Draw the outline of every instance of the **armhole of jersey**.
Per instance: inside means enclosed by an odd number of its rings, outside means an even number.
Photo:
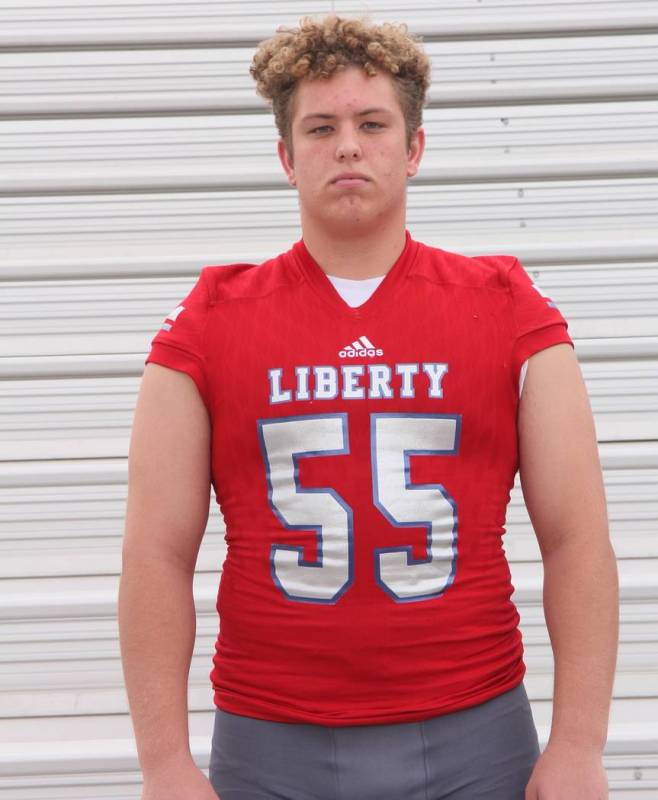
[[[212,411],[211,385],[207,375],[206,348],[206,341],[211,309],[213,304],[208,282],[207,267],[203,267],[198,278],[198,285],[203,286],[207,298],[203,308],[203,320],[197,334],[196,342],[179,342],[158,338],[159,332],[151,343],[150,350],[145,359],[144,364],[153,363],[187,374],[194,382],[211,419]],[[181,311],[184,308],[181,301]]]
[[[523,363],[520,370],[519,379],[519,398],[521,397],[526,374],[528,365],[528,360],[526,359]]]

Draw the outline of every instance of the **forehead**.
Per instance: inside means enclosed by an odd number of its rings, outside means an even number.
[[[361,67],[351,66],[334,74],[329,78],[302,79],[296,88],[291,108],[293,121],[297,121],[310,114],[333,114],[337,115],[353,113],[372,107],[385,108],[394,113],[401,111],[393,80],[387,72],[380,70],[375,76],[369,76]]]

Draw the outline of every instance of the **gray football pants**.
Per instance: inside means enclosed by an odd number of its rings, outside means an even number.
[[[477,706],[418,722],[344,727],[267,721],[229,713],[216,708],[210,765],[210,780],[221,800],[523,800],[525,787],[540,752],[537,736],[524,684]]]

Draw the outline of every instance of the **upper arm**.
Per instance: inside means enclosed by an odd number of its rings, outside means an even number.
[[[594,423],[586,388],[574,350],[567,344],[559,344],[537,352],[530,359],[520,402],[518,419],[520,475],[524,498],[543,556],[568,539],[586,541],[607,535],[607,512]]]
[[[149,362],[145,368],[135,408],[128,460],[128,497],[123,551],[125,557],[132,552],[140,555],[174,558],[193,571],[208,517],[211,477],[211,427],[206,408],[191,377],[183,372]]]

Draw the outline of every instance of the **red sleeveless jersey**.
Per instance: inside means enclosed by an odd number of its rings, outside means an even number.
[[[147,360],[187,373],[194,379],[212,421],[212,483],[226,523],[227,552],[217,598],[220,626],[211,675],[215,705],[229,712],[276,721],[350,725],[415,721],[478,704],[518,685],[524,676],[523,649],[508,566],[502,545],[506,510],[517,467],[517,422],[519,367],[535,352],[558,343],[571,343],[564,318],[511,255],[468,257],[415,242],[407,230],[405,249],[372,296],[361,307],[351,308],[342,299],[301,241],[262,265],[204,266],[195,285],[155,334]]]

